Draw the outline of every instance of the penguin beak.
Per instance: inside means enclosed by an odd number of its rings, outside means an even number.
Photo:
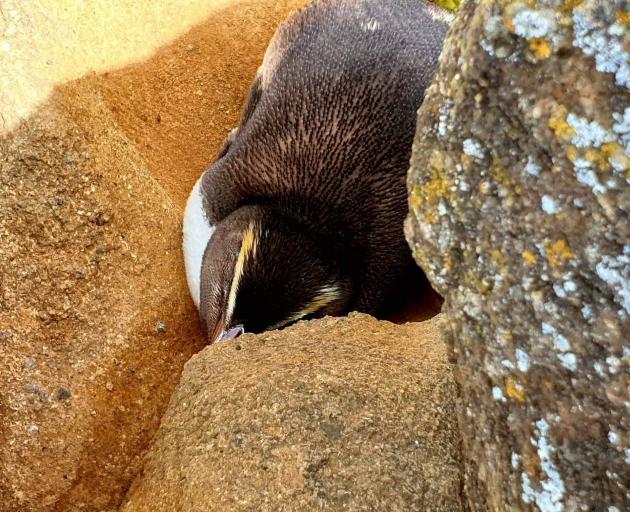
[[[235,339],[244,333],[244,325],[237,325],[227,330],[223,330],[217,340],[218,342],[222,341],[231,340]]]

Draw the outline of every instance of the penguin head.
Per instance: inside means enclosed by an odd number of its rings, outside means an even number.
[[[295,223],[265,207],[246,206],[239,209],[219,223],[206,248],[202,261],[200,281],[200,314],[206,325],[210,342],[237,337],[242,332],[257,333],[286,326],[298,320],[338,314],[347,306],[350,298],[350,279],[344,277],[333,257],[328,254]]]

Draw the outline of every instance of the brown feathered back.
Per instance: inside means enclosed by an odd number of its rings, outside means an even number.
[[[375,313],[413,265],[403,233],[403,222],[407,212],[406,174],[415,130],[416,112],[433,77],[450,17],[445,11],[423,0],[333,0],[315,2],[297,13],[276,32],[252,86],[239,128],[228,138],[219,158],[206,172],[202,182],[205,210],[211,224],[216,224],[243,205],[269,205],[304,228],[305,232],[336,257],[343,270],[352,276],[354,295],[348,308]]]

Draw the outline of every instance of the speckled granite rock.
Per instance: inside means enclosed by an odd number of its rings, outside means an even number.
[[[630,2],[585,0],[479,1],[465,1],[448,39],[437,78],[421,109],[409,180],[411,213],[405,229],[416,258],[445,300],[448,340],[458,367],[457,376],[463,394],[459,409],[466,461],[466,493],[473,510],[606,510],[612,512],[630,509],[629,369],[630,297],[630,68]]]
[[[300,323],[288,329],[209,346],[189,361],[140,475],[132,487],[123,512],[196,511],[369,510],[406,511],[460,511],[460,486],[459,441],[454,412],[455,385],[439,333],[439,318],[422,323],[397,326],[361,314],[344,319],[326,319]]]
[[[0,420],[0,511],[113,510],[139,468],[140,457],[156,427],[185,361],[204,344],[203,336],[194,321],[195,308],[189,303],[179,251],[180,211],[151,177],[138,154],[121,134],[98,96],[83,92],[69,99],[58,94],[36,114],[0,142]]]

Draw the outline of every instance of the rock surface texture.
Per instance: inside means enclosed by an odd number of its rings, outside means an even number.
[[[462,395],[458,409],[463,438],[466,470],[465,493],[472,510],[599,510],[617,512],[630,509],[629,369],[630,297],[630,1],[536,0],[525,2],[471,0],[465,2],[448,38],[437,78],[420,111],[409,182],[411,213],[405,229],[416,258],[445,300],[448,338]]]
[[[221,1],[219,11],[203,0],[67,3],[62,10],[49,2],[8,2],[0,5],[0,84],[11,84],[0,88],[0,435],[0,511],[115,511],[140,467],[143,455],[157,427],[185,361],[205,343],[185,281],[181,251],[181,219],[184,202],[194,183],[238,119],[241,102],[276,26],[300,2]],[[164,31],[164,13],[178,12],[180,3],[184,19],[202,23],[189,31],[181,19]],[[68,82],[86,68],[105,71]],[[132,62],[138,55],[149,60],[110,71],[105,70]]]
[[[423,323],[396,326],[361,314],[342,319],[326,319],[300,323],[287,329],[209,346],[188,362],[140,476],[130,490],[123,512],[158,511],[250,511],[317,510],[460,511],[460,484],[459,437],[454,414],[455,384],[439,331],[439,317]]]

